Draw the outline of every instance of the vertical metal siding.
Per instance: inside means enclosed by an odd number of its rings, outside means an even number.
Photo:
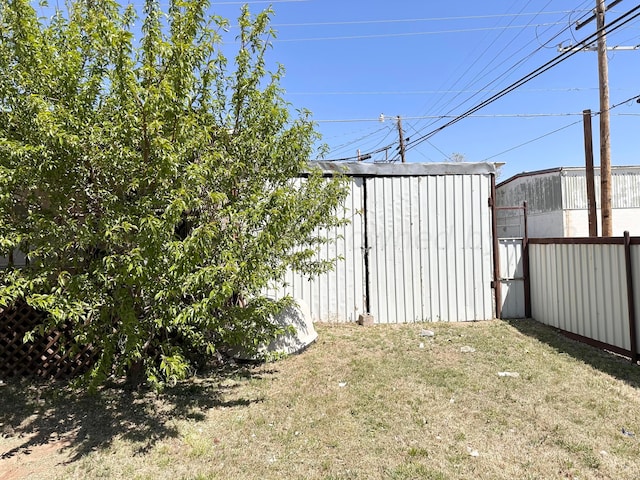
[[[363,251],[364,245],[363,200],[363,178],[352,177],[350,181],[350,191],[345,202],[345,216],[349,219],[350,223],[327,233],[328,238],[333,238],[335,242],[323,246],[318,254],[318,259],[342,258],[337,260],[334,270],[311,280],[295,272],[288,272],[284,280],[286,284],[269,292],[277,298],[287,295],[303,300],[309,307],[313,321],[330,322],[355,322],[359,314],[364,313],[364,299],[365,295],[364,282],[365,276]]]
[[[370,309],[378,323],[394,323],[424,321],[459,321],[488,319],[493,317],[493,303],[490,286],[492,278],[491,227],[488,200],[490,193],[490,175],[434,175],[406,177],[367,177],[367,215],[370,252]]]
[[[621,168],[616,168],[611,178],[612,198],[612,208],[636,208],[640,207],[640,176],[637,172],[625,170]],[[563,187],[563,208],[568,209],[587,209],[586,186],[585,172],[583,171],[569,171],[562,177]],[[596,170],[595,180],[594,180],[596,203],[600,205],[600,189],[601,185],[599,171]]]
[[[496,193],[498,206],[509,206],[522,205],[522,201],[527,201],[529,210],[531,214],[561,210],[563,201],[562,194],[562,182],[558,172],[553,171],[514,179],[513,181],[500,185]]]
[[[502,300],[501,309],[503,318],[525,318],[524,280],[522,262],[523,258],[522,239],[510,238],[499,239],[500,275]]]
[[[584,173],[580,173],[579,175],[566,175],[562,177],[563,189],[563,209],[587,209],[588,207],[586,192],[586,178]],[[594,182],[595,192],[595,196],[597,204],[600,205],[600,177],[596,176]]]
[[[632,275],[634,284],[633,285],[633,290],[635,311],[636,344],[640,349],[640,245],[631,245],[631,255]]]
[[[571,244],[529,244],[532,312],[534,318],[543,323],[573,333],[628,350],[630,346],[628,331],[628,308],[626,298],[626,281],[624,251],[623,245]]]

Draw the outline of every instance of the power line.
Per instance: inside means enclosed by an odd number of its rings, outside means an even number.
[[[368,156],[372,156],[389,150],[394,147],[395,143],[392,143],[385,146],[372,151],[366,152],[361,154],[360,157]],[[335,162],[339,162],[353,160],[357,160],[359,156],[351,156],[347,157],[333,159],[316,159],[318,160],[322,160]]]
[[[454,16],[444,17],[422,18],[395,19],[375,20],[336,21],[332,22],[316,22],[296,23],[272,24],[271,27],[297,27],[320,26],[362,25],[375,24],[404,23],[411,23],[437,21],[466,20],[512,17],[535,16],[542,14],[548,15],[557,14],[566,14],[573,11],[556,11],[554,12],[535,12],[529,13],[507,14],[478,15],[472,16]]]
[[[384,126],[376,130],[360,137],[356,139],[346,142],[332,149],[333,152],[337,152],[344,148],[360,142],[374,135],[375,135],[384,130],[390,130],[390,126]]]
[[[494,95],[464,112],[443,125],[423,135],[417,139],[412,141],[407,144],[407,150],[411,149],[430,138],[437,133],[467,117],[511,92],[577,53],[577,51],[563,52],[544,64]],[[615,31],[629,22],[640,16],[640,13],[636,13],[640,8],[639,4],[607,25],[587,37],[579,43],[586,44],[592,41],[605,28],[610,32]]]
[[[640,99],[640,95],[635,95],[625,100],[613,105],[609,107],[609,110],[615,109],[616,108],[627,103]],[[595,115],[597,115],[601,112],[599,112]]]
[[[483,161],[489,161],[489,160],[507,153],[529,144],[546,137],[566,129],[577,124],[582,123],[582,119],[569,124],[537,137],[498,153],[484,159]]]
[[[569,124],[537,137],[498,153],[484,159],[483,161],[487,161],[494,158],[502,155],[546,137],[561,131],[582,122],[582,119],[577,121]],[[640,95],[636,95],[629,98],[611,106],[609,109],[610,110],[614,109],[632,101],[640,99]],[[602,112],[597,112],[592,116],[598,116]],[[632,115],[640,115],[640,114],[629,114]],[[428,140],[427,142],[433,146]]]
[[[545,44],[547,44],[556,38],[564,32],[571,29],[570,25],[554,35],[548,40],[533,51],[510,67],[496,78],[495,78],[483,86],[482,90],[486,89],[497,82],[526,61],[543,48]],[[461,107],[470,101],[479,94],[479,91],[458,104],[447,112],[447,114],[452,112],[457,108]],[[487,76],[487,74],[485,74],[480,77],[467,83],[467,87],[472,85],[481,79]],[[429,124],[422,128],[423,130],[436,123],[437,122],[430,122]],[[447,104],[451,104],[459,95],[455,95]],[[505,59],[498,65],[495,68],[505,63],[509,59]],[[524,49],[523,47],[509,57],[510,58],[520,51]],[[489,65],[498,57],[496,55]],[[487,68],[487,65],[480,73],[484,72]],[[444,107],[439,110],[442,111]]]
[[[421,136],[416,140],[407,142],[406,149],[413,148],[421,143],[426,142],[435,134],[465,118],[469,117],[482,108],[495,101],[565,60],[574,55],[578,51],[568,51],[560,54],[496,94],[460,115],[455,116],[448,122],[444,125],[426,134]],[[640,10],[640,4],[619,17],[608,25],[603,26],[602,28],[608,28],[610,32],[615,31],[636,18],[640,16],[640,13],[634,13]],[[576,124],[580,121],[565,126],[500,153],[488,158],[491,158],[501,155],[519,147],[530,143]],[[364,153],[360,156],[372,156],[379,153],[387,151],[392,148],[394,144],[390,144],[386,146],[371,152]],[[640,95],[636,95],[609,107],[610,110],[634,100],[640,99]],[[341,161],[356,160],[358,156],[352,156],[330,160],[331,161]],[[599,32],[597,31],[580,42],[584,44],[591,41],[591,37],[597,36]],[[559,115],[566,116],[571,114],[561,114]],[[495,117],[495,115],[487,115],[490,117]],[[371,121],[374,119],[366,119],[366,121]],[[516,114],[522,116],[524,114]],[[549,114],[542,114],[545,116]]]
[[[567,113],[523,113],[501,114],[472,114],[467,116],[467,118],[525,118],[548,117],[553,117],[582,116],[583,112],[569,112]],[[380,122],[379,118],[362,118],[358,119],[334,119],[314,120],[315,123],[349,123],[372,122]],[[427,115],[423,116],[403,116],[402,120],[412,120],[433,119],[437,120],[446,119],[454,119],[459,117],[459,115]],[[420,133],[416,130],[415,130],[418,134]]]
[[[374,95],[378,96],[383,95],[425,95],[432,94],[437,95],[463,93],[485,93],[498,92],[501,90],[497,89],[469,90],[419,90],[397,91],[339,91],[295,92],[286,92],[286,95],[305,96],[325,96]],[[522,90],[529,92],[567,92],[574,91],[597,90],[599,87],[576,87],[572,88],[542,88]]]
[[[583,116],[582,112],[575,113],[527,114],[497,114],[475,115],[470,115],[467,117],[482,118],[521,118],[550,117]],[[486,158],[484,162],[541,139],[575,125],[583,120],[579,120],[552,131]],[[634,95],[611,106],[609,110],[615,109],[630,102],[640,99],[640,95]],[[394,145],[391,144],[383,148],[373,152],[368,152],[361,155],[372,155],[389,149]],[[448,155],[428,140],[424,140],[430,145],[443,155],[448,158]],[[337,161],[356,160],[358,156],[353,156],[345,158],[332,160]],[[634,113],[621,113],[614,115],[625,116],[640,116],[640,114]],[[436,117],[402,117],[406,119],[425,118],[434,118]],[[382,128],[372,133],[372,135],[382,130]],[[595,112],[594,116],[600,115],[600,112]],[[447,116],[438,116],[437,118],[447,118]],[[387,138],[391,129],[390,128],[385,138]],[[332,151],[337,151],[341,148],[338,147]],[[457,118],[454,116],[448,116],[448,118]],[[351,143],[357,143],[357,139]],[[378,143],[382,143],[383,139]],[[372,119],[367,121],[374,121]]]
[[[289,39],[274,39],[273,43],[294,42],[321,41],[352,40],[355,39],[366,39],[383,38],[402,37],[446,34],[457,33],[464,33],[497,30],[530,28],[534,27],[559,25],[561,22],[548,23],[533,25],[518,25],[503,27],[487,27],[463,29],[455,29],[434,31],[408,32],[380,34],[354,35],[326,37],[313,37]]]
[[[458,76],[457,77],[453,85],[454,87],[460,83],[461,81],[485,55],[502,36],[506,30],[502,30],[484,49],[479,55],[470,55],[473,60],[467,63],[466,68],[462,74],[456,75],[454,71],[449,78]],[[457,93],[453,98],[445,102],[436,113],[440,113],[457,98],[461,95]],[[496,53],[491,61],[487,62],[484,67],[480,72],[480,74],[486,70],[496,59],[498,56]],[[478,81],[477,74],[475,78],[466,83],[465,89],[473,85]],[[434,109],[445,99],[442,97],[434,103],[433,102],[430,108]],[[503,42],[504,46],[501,52],[512,42]],[[465,102],[478,95],[478,91],[465,101]],[[531,0],[525,5],[523,6],[521,12],[528,6]],[[513,19],[508,23],[507,27],[511,26],[515,19]],[[515,37],[516,39],[524,30],[520,30]],[[536,16],[529,23],[530,25],[537,16]],[[429,125],[433,124],[435,122],[431,122]]]
[[[339,152],[346,150],[348,148],[354,148],[353,146],[357,144],[358,148],[362,150],[374,150],[384,143],[386,139],[390,136],[394,129],[391,125],[387,125],[377,130],[371,134],[365,136],[360,138],[343,144],[330,150],[333,156],[339,155]],[[370,137],[375,134],[381,132],[379,131],[386,130],[386,134],[381,138],[374,144],[368,147],[366,141],[364,144],[360,143],[363,140]],[[372,143],[371,139],[368,143]]]

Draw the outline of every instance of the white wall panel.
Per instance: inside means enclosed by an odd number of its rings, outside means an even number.
[[[311,280],[299,274],[289,272],[285,279],[285,286],[268,292],[278,298],[286,294],[304,301],[309,307],[313,321],[328,322],[355,322],[359,314],[364,313],[365,292],[363,207],[363,178],[353,177],[350,183],[350,191],[345,203],[345,216],[350,219],[350,223],[327,233],[328,237],[335,239],[335,243],[324,245],[318,255],[318,259],[342,258],[337,260],[334,270]]]
[[[491,222],[488,200],[490,193],[490,175],[433,175],[404,177],[366,177],[367,234],[369,239],[370,293],[370,309],[378,323],[395,323],[425,321],[459,321],[488,319],[493,317]]]
[[[634,281],[633,288],[635,315],[636,341],[636,345],[640,350],[640,245],[631,245],[631,260],[633,283]]]
[[[327,246],[318,254],[321,259],[343,256],[337,262],[335,270],[312,280],[290,273],[286,276],[286,286],[269,292],[277,297],[287,294],[304,301],[310,308],[313,321],[352,322],[367,311],[367,290],[369,311],[378,323],[398,323],[424,321],[459,321],[492,319],[494,314],[491,216],[488,201],[495,167],[490,164],[347,164],[346,172],[351,182],[351,189],[346,205],[351,224],[329,234],[338,239],[335,245]],[[318,162],[328,175],[346,167],[334,163]],[[368,245],[368,271],[365,267],[365,245]]]
[[[516,238],[504,239],[499,239],[500,274],[502,302],[501,305],[502,318],[525,318],[525,313],[524,279],[523,274],[523,258],[522,239]]]
[[[536,320],[560,329],[628,350],[630,346],[628,331],[628,307],[626,297],[626,275],[624,255],[624,246],[618,245],[573,244],[529,244],[532,314]]]

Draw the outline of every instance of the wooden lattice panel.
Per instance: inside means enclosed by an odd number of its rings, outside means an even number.
[[[74,356],[70,356],[70,344],[64,342],[64,327],[59,330],[54,330],[42,336],[36,336],[32,342],[23,342],[24,334],[43,322],[46,318],[46,313],[36,311],[24,303],[18,303],[11,308],[4,310],[0,310],[0,378],[14,376],[36,376],[50,378],[72,377],[84,372],[91,365],[95,352],[90,346],[81,348],[80,352]]]

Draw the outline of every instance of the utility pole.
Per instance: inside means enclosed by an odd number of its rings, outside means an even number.
[[[404,136],[402,128],[402,124],[401,117],[397,115],[397,125],[399,137],[399,150],[402,164],[403,163],[405,163],[405,145]]]
[[[605,12],[623,0],[613,0],[607,7],[604,0],[596,0],[596,6],[594,15],[584,21],[577,24],[575,28],[578,30],[595,19],[597,27],[597,44],[596,48],[598,57],[599,92],[600,114],[600,166],[601,196],[602,237],[612,236],[611,183],[610,116],[608,74],[608,64],[605,25]],[[565,47],[559,46],[558,50],[562,52],[576,49],[587,51],[595,50],[592,46],[576,47]],[[611,48],[611,50],[636,50],[640,46],[630,47],[624,47],[620,46]]]
[[[595,192],[594,177],[593,147],[592,134],[591,110],[583,110],[584,149],[585,147],[586,185],[588,210],[589,237],[597,237],[597,216]]]
[[[604,0],[596,0],[596,18],[598,34],[597,40],[598,54],[599,87],[600,97],[600,162],[601,196],[602,237],[612,237],[611,194],[610,122],[609,103],[608,68],[605,27],[605,4]]]

